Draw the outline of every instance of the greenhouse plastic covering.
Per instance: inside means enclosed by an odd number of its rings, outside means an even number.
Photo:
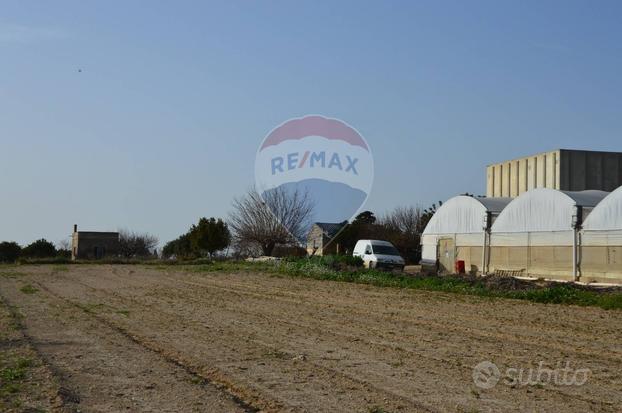
[[[584,222],[583,229],[587,231],[603,231],[622,230],[622,187],[620,187],[612,192],[599,203],[591,212]]]
[[[565,231],[572,230],[573,215],[576,211],[576,206],[583,206],[586,212],[593,208],[609,194],[607,192],[594,190],[575,192],[552,190],[554,189],[539,188],[524,193],[515,199],[500,213],[492,227],[492,233],[550,232],[555,231]]]
[[[457,196],[450,199],[439,208],[429,222],[424,231],[423,235],[430,234],[457,234],[482,233],[486,212],[497,214],[513,199],[509,198],[479,198],[468,196]]]

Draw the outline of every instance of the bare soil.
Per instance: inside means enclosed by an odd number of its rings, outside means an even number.
[[[249,273],[194,273],[171,267],[163,268],[115,265],[21,266],[7,272],[0,268],[0,297],[4,303],[4,327],[11,307],[20,314],[20,324],[2,343],[2,349],[18,341],[36,362],[29,376],[30,383],[38,383],[36,392],[27,391],[22,406],[34,406],[46,411],[269,412],[429,412],[548,411],[553,412],[620,411],[622,404],[622,312],[583,307],[536,304],[524,301],[493,299]],[[536,372],[541,361],[541,369],[589,369],[584,385],[562,385],[550,379],[526,384],[529,372]],[[494,363],[502,373],[501,381],[488,390],[474,384],[473,367],[484,360]],[[511,383],[504,375],[508,368],[523,372],[523,383]]]

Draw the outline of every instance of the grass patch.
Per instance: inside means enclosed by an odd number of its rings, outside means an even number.
[[[30,284],[27,284],[20,288],[20,291],[25,294],[33,294],[39,291],[38,290],[38,289],[34,287]]]
[[[85,312],[91,314],[95,314],[96,310],[100,309],[104,307],[104,304],[98,303],[79,303],[75,305]]]
[[[545,285],[505,278],[461,276],[417,276],[374,270],[361,269],[346,263],[332,262],[325,257],[315,257],[311,258],[288,259],[264,262],[224,261],[181,267],[186,271],[200,273],[229,272],[262,272],[279,275],[364,284],[379,287],[388,287],[441,292],[491,298],[503,298],[525,300],[538,303],[589,306],[594,306],[609,310],[622,309],[622,294],[621,290],[607,291],[598,291],[592,288],[568,283],[549,283]]]
[[[101,303],[77,303],[74,305],[84,312],[90,314],[101,314],[105,313],[110,314],[119,314],[129,318],[130,312],[128,309],[120,308],[116,308],[107,304]]]
[[[376,406],[369,408],[368,411],[370,413],[388,413],[386,410],[381,407],[377,406]]]
[[[54,265],[52,268],[52,274],[60,273],[69,271],[69,266],[65,264],[60,264],[62,265]]]
[[[25,273],[18,271],[15,270],[11,268],[4,268],[0,267],[0,277],[11,278],[18,278],[26,275]]]
[[[18,307],[10,305],[6,307],[8,309],[11,316],[10,319],[9,324],[9,328],[13,330],[21,330],[22,320],[23,320],[23,316],[19,311]]]
[[[5,399],[11,399],[13,395],[18,394],[21,390],[22,381],[26,379],[27,375],[27,371],[33,364],[32,360],[27,358],[19,358],[11,364],[0,369],[0,398]]]

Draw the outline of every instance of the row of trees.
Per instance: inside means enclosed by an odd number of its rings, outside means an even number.
[[[156,248],[159,242],[158,238],[148,233],[140,233],[124,229],[119,231],[119,253],[122,258],[146,258],[152,256],[158,256]]]
[[[261,196],[255,190],[250,190],[242,197],[234,200],[228,223],[219,218],[202,218],[184,234],[164,246],[162,253],[163,258],[186,258],[213,257],[218,252],[233,246],[233,256],[238,257],[264,255],[269,256],[275,254],[275,248],[297,248],[304,245],[313,214],[314,205],[308,194],[296,191],[290,192],[280,189],[275,189]],[[363,212],[350,222],[344,222],[345,228],[333,241],[340,244],[340,251],[349,255],[358,239],[382,239],[392,242],[408,262],[418,262],[421,256],[420,240],[422,232],[437,208],[434,204],[431,208],[422,210],[416,207],[400,207],[378,218],[370,211]],[[22,249],[18,244],[9,242],[0,243],[0,262],[13,262],[20,257],[35,258],[55,257],[59,255],[70,256],[69,246],[66,241],[58,249],[51,243],[42,238]],[[120,255],[126,258],[145,257],[157,255],[155,251],[159,239],[149,234],[120,230]]]
[[[163,257],[168,258],[172,257],[181,258],[213,257],[216,252],[226,249],[232,244],[234,257],[239,258],[246,256],[272,255],[277,247],[294,247],[299,245],[306,237],[314,206],[308,194],[297,191],[290,192],[280,189],[275,189],[261,196],[251,189],[243,197],[233,200],[233,209],[229,216],[228,223],[219,218],[202,218],[184,234],[164,246],[162,253]]]
[[[0,262],[7,263],[12,263],[21,258],[35,259],[61,257],[62,258],[71,258],[70,242],[66,239],[60,241],[57,246],[50,242],[44,239],[40,239],[22,248],[17,242],[0,242]],[[158,238],[147,233],[139,233],[127,230],[121,230],[119,233],[119,255],[124,258],[144,258],[157,255]]]
[[[44,239],[40,239],[22,248],[17,242],[0,242],[0,262],[7,263],[12,263],[18,260],[20,257],[25,258],[45,258],[61,256],[66,257],[70,256],[71,254],[69,250],[61,245],[57,248],[54,244]]]
[[[222,219],[202,218],[184,234],[165,245],[162,255],[166,258],[172,257],[183,258],[212,257],[217,251],[232,248],[232,255],[237,258],[261,255],[272,256],[284,249],[291,251],[305,244],[307,233],[313,213],[314,205],[308,194],[297,191],[289,192],[282,189],[275,189],[261,196],[255,190],[249,190],[244,196],[233,201],[233,207],[226,224]],[[372,211],[366,211],[360,214],[351,222],[344,222],[345,228],[333,241],[340,244],[340,251],[349,255],[358,239],[383,239],[393,243],[409,263],[419,262],[421,255],[420,241],[423,230],[436,210],[436,204],[425,210],[417,207],[399,207],[377,219]]]

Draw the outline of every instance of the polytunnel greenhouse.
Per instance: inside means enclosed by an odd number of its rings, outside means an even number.
[[[491,272],[509,271],[518,275],[533,275],[559,279],[573,280],[578,274],[578,232],[582,223],[582,218],[591,212],[594,208],[609,193],[601,191],[590,191],[570,192],[539,188],[524,193],[513,200],[498,217],[491,229],[489,248],[489,260],[485,270]]]
[[[611,193],[593,190],[574,192],[540,188],[531,190],[515,198],[481,198],[462,196],[452,198],[439,208],[428,224],[422,236],[422,267],[427,270],[435,269],[440,272],[454,272],[457,261],[464,261],[465,271],[473,274],[496,273],[588,282],[622,283],[622,187]]]
[[[426,227],[422,235],[422,267],[426,270],[437,270],[441,272],[453,272],[456,260],[464,260],[466,269],[470,272],[481,272],[483,261],[482,253],[486,231],[497,216],[512,199],[508,198],[493,198],[462,196],[455,196],[440,206]]]
[[[579,268],[581,281],[593,281],[622,283],[622,187],[612,192],[597,205],[585,219],[580,236]]]

